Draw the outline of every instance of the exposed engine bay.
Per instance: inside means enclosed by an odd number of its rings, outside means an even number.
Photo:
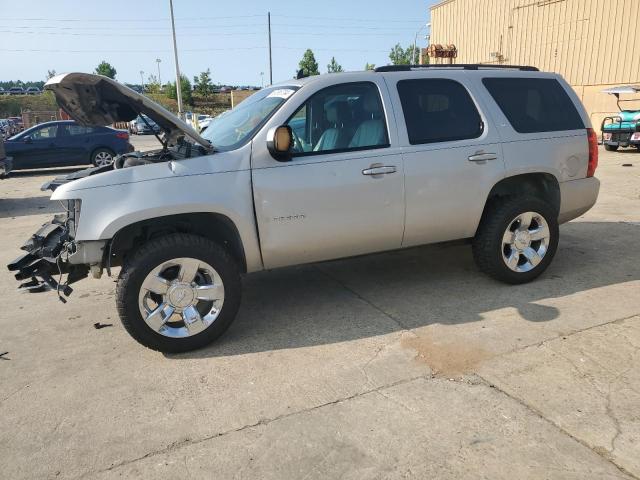
[[[148,165],[176,160],[192,158],[204,155],[210,154],[212,150],[208,150],[201,146],[190,142],[186,140],[181,139],[177,145],[160,149],[143,152],[138,151],[115,156],[113,164],[97,167],[92,167],[75,172],[68,175],[59,177],[47,182],[40,187],[42,191],[50,190],[53,191],[61,185],[77,179],[83,178],[116,169],[127,168]]]

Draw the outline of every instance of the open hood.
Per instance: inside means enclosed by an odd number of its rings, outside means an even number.
[[[640,93],[640,85],[627,85],[625,86],[621,86],[609,88],[601,91],[604,93],[616,95],[616,96],[622,94],[635,94]]]
[[[59,105],[71,118],[84,125],[97,125],[104,126],[119,122],[126,122],[135,119],[138,115],[143,114],[153,120],[165,133],[165,141],[170,145],[175,144],[179,137],[186,136],[208,149],[213,149],[211,143],[202,137],[188,124],[155,102],[110,78],[101,75],[81,73],[69,73],[56,76],[47,81],[44,88],[53,92]]]

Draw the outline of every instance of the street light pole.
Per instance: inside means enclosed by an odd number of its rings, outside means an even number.
[[[417,38],[420,32],[425,28],[429,28],[431,24],[429,23],[427,24],[422,26],[416,33],[414,38],[414,42],[412,56],[412,64],[416,65],[416,56],[417,42]]]
[[[158,82],[160,86],[161,88],[162,86],[160,70],[160,64],[161,60],[162,59],[158,58],[156,60],[158,71]]]
[[[268,12],[268,38],[269,60],[269,80],[270,78],[269,84],[272,85],[273,83],[272,62],[272,55],[271,34],[271,21],[270,12]]]
[[[144,94],[144,71],[141,70],[139,73],[140,73],[141,79],[141,88],[142,92],[140,93]]]
[[[173,5],[172,0],[169,0],[172,29],[173,41],[173,45],[175,61],[176,81],[176,91],[178,107],[178,115],[181,120],[183,117],[182,94],[181,89],[181,82],[179,66],[178,57],[176,36],[175,29],[175,23],[174,18]]]

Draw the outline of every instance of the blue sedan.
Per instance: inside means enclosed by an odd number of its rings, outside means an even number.
[[[129,136],[128,132],[100,126],[82,126],[73,121],[56,121],[39,124],[6,140],[5,147],[7,156],[13,157],[13,170],[92,164],[96,166],[104,166],[112,163],[116,155],[134,151],[133,147],[129,142]]]

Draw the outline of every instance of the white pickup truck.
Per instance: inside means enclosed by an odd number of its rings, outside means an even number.
[[[532,281],[548,267],[557,249],[560,223],[576,218],[593,206],[598,194],[596,137],[579,99],[561,77],[528,67],[489,68],[474,65],[426,67],[390,66],[373,71],[333,74],[291,80],[257,92],[233,110],[214,120],[202,135],[154,102],[108,78],[75,72],[54,77],[46,85],[69,116],[82,124],[105,125],[146,115],[160,127],[161,150],[117,156],[113,165],[89,169],[49,183],[53,200],[65,202],[68,211],[45,225],[22,247],[27,252],[9,265],[24,288],[36,291],[54,288],[62,299],[71,293],[71,283],[121,266],[117,287],[117,309],[125,327],[142,345],[169,353],[200,348],[222,335],[234,319],[240,304],[242,275],[260,270],[469,238],[478,267],[495,278],[510,284]],[[54,278],[60,273],[68,275],[61,285]]]

